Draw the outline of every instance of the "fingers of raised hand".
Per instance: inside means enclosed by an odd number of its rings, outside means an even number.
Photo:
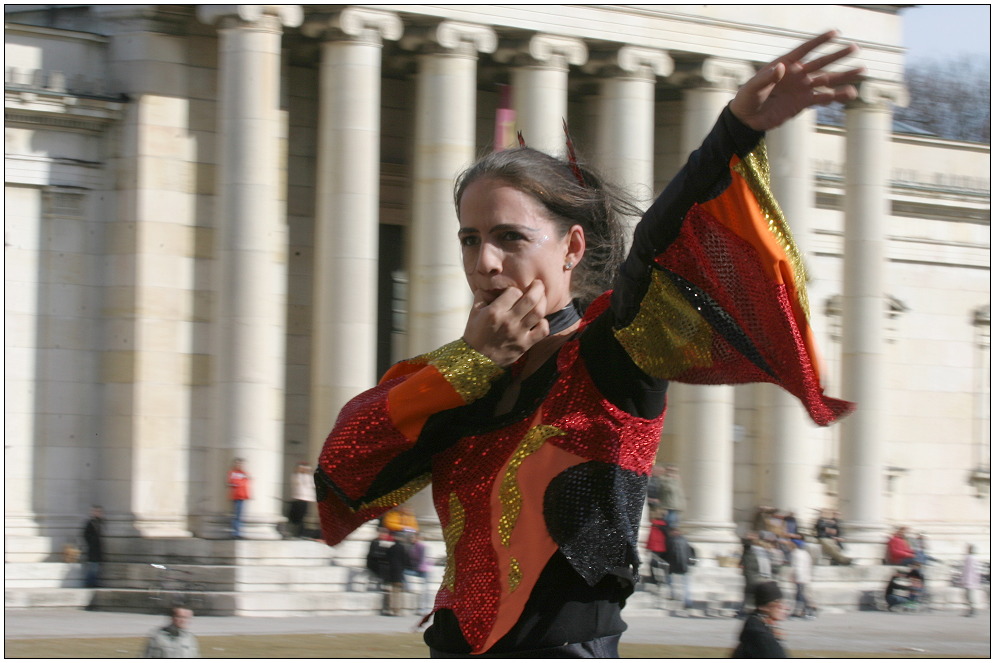
[[[788,53],[773,62],[782,62],[787,63],[800,61],[814,50],[838,36],[838,31],[833,30],[821,34],[803,43]]]
[[[805,73],[811,73],[818,72],[827,66],[852,55],[860,50],[855,44],[850,44],[844,47],[826,55],[816,58],[803,65]]]

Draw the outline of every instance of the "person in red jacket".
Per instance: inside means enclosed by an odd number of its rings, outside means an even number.
[[[915,553],[908,541],[906,537],[907,527],[899,527],[887,543],[886,563],[892,565],[908,565],[915,559]]]
[[[235,458],[227,478],[227,484],[229,488],[229,497],[233,505],[232,528],[232,538],[237,539],[242,539],[242,521],[244,510],[244,502],[250,498],[250,477],[244,469],[244,458]]]
[[[661,513],[652,519],[650,532],[646,542],[646,549],[651,553],[650,564],[651,575],[653,583],[662,584],[668,572],[667,564],[664,558],[667,548],[668,524]]]

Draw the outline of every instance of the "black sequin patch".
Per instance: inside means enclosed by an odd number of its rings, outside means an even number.
[[[544,516],[549,533],[573,568],[591,587],[610,573],[617,573],[618,567],[629,567],[634,575],[638,566],[638,531],[647,478],[613,464],[591,461],[567,469],[552,480],[544,495]]]
[[[658,267],[674,284],[685,298],[716,331],[732,346],[751,361],[755,365],[777,381],[780,379],[755,346],[749,336],[730,314],[701,288],[672,271]]]

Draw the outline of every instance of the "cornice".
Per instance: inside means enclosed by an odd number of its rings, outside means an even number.
[[[92,132],[101,132],[109,125],[123,118],[125,100],[81,96],[54,91],[14,89],[5,86],[5,125],[36,126]]]

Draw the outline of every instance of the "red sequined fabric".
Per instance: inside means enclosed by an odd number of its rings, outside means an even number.
[[[854,404],[824,395],[814,370],[814,358],[810,357],[802,340],[796,319],[801,314],[791,311],[797,304],[790,301],[782,284],[772,283],[760,265],[754,249],[700,207],[694,206],[682,226],[681,235],[658,259],[658,263],[704,292],[721,308],[725,315],[709,322],[715,332],[712,336],[711,365],[694,368],[669,377],[677,381],[707,384],[729,384],[762,381],[778,384],[802,400],[815,422],[824,426],[853,410]],[[759,357],[751,357],[732,344],[740,339],[758,352]],[[764,363],[771,373],[758,366]]]
[[[493,631],[503,591],[501,574],[512,572],[499,564],[492,516],[506,507],[494,487],[502,478],[502,470],[531,429],[541,425],[560,431],[542,442],[577,456],[577,462],[596,461],[613,465],[641,477],[648,476],[658,447],[663,417],[653,420],[640,419],[615,408],[598,393],[578,356],[579,341],[573,340],[561,349],[559,360],[560,375],[537,414],[498,431],[463,438],[455,446],[436,457],[432,471],[434,500],[444,530],[461,532],[457,540],[447,539],[449,563],[457,568],[452,587],[444,587],[437,596],[435,609],[446,608],[454,611],[467,641],[478,654],[486,644],[495,642],[503,633]],[[619,562],[602,559],[584,561],[588,568],[578,569],[582,576],[599,579]],[[600,531],[601,536],[634,544],[634,533],[629,531]],[[522,574],[536,577],[542,568],[519,570]],[[616,523],[614,518],[606,527],[621,530],[632,529]],[[456,515],[450,511],[454,502],[461,506]],[[629,491],[636,493],[641,507],[642,491]],[[543,505],[530,505],[542,511]]]

